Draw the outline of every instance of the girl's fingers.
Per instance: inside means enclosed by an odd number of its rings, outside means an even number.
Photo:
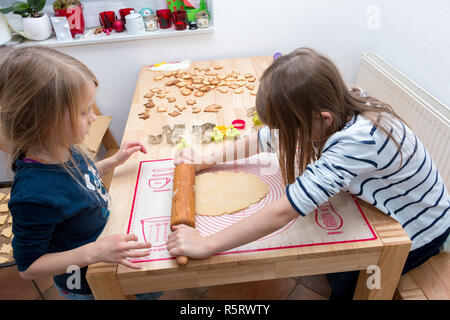
[[[124,250],[129,250],[146,249],[151,248],[151,243],[141,242],[129,242],[124,245]]]
[[[151,252],[151,250],[147,250],[143,251],[127,251],[125,255],[126,258],[135,258],[148,256]]]
[[[168,250],[170,255],[175,256],[181,255],[182,254],[181,249],[174,247],[176,248],[172,248]]]
[[[190,228],[190,227],[184,224],[180,224],[178,225],[172,226],[172,230],[176,231],[177,230],[186,228]]]
[[[127,150],[127,153],[130,155],[138,151],[142,151],[142,147],[140,146],[135,146]]]
[[[125,238],[125,241],[137,241],[138,239],[138,237],[133,233],[129,233],[131,234],[127,234]]]
[[[142,269],[142,265],[136,264],[134,264],[125,259],[122,259],[119,263],[127,267],[134,269]]]
[[[131,149],[135,150],[132,152],[140,151],[144,153],[144,154],[148,152],[147,151],[144,145],[141,143],[137,141],[129,141],[125,142],[124,145],[123,145],[125,149]]]
[[[174,231],[168,235],[168,241],[166,242],[171,242],[174,238],[175,240],[176,234],[177,236],[177,231]]]

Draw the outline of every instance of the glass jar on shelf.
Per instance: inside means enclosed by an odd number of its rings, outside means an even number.
[[[143,17],[146,31],[154,31],[158,29],[158,18],[156,15],[152,14],[149,15]]]
[[[209,16],[206,10],[204,10],[197,13],[196,12],[197,27],[200,28],[208,28],[209,24]]]

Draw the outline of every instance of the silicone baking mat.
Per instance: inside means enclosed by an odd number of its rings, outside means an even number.
[[[341,192],[309,214],[305,217],[299,216],[277,231],[251,243],[218,254],[229,254],[307,246],[374,240],[376,236],[358,204],[353,196],[345,192]],[[128,233],[133,233],[137,235],[140,241],[152,242],[151,254],[147,257],[129,260],[133,262],[143,262],[172,259],[166,248],[166,243],[170,230],[172,184],[174,168],[173,159],[141,161],[138,174],[128,228]],[[285,187],[282,181],[277,156],[263,153],[246,159],[230,162],[215,166],[204,172],[229,171],[242,172],[256,175],[269,185],[269,192],[263,199],[240,212],[213,217],[196,215],[196,228],[202,236],[206,236],[219,232],[282,197],[285,193]]]

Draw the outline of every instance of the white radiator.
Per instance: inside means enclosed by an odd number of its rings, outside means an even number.
[[[450,187],[450,171],[449,167],[450,149],[450,109],[427,92],[411,81],[388,63],[372,52],[364,52],[361,57],[357,80],[357,86],[360,87],[370,95],[378,99],[391,105],[398,115],[402,117],[424,144],[432,158],[448,188]]]

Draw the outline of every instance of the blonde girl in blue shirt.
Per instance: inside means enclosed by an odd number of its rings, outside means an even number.
[[[84,139],[96,117],[92,110],[98,81],[94,74],[82,63],[72,57],[49,48],[37,47],[0,48],[0,124],[2,144],[11,157],[11,162],[14,172],[14,180],[9,205],[13,218],[13,247],[15,260],[21,277],[25,279],[35,279],[53,276],[59,292],[70,299],[93,299],[85,277],[87,266],[98,262],[117,263],[136,269],[139,265],[130,263],[127,259],[149,255],[150,243],[140,243],[134,234],[119,234],[97,239],[106,224],[110,212],[111,200],[100,177],[122,164],[136,151],[147,153],[142,143],[132,141],[123,143],[118,152],[111,157],[95,163],[80,144]],[[65,272],[71,265],[81,268],[81,286],[73,287],[67,282],[70,275]]]

